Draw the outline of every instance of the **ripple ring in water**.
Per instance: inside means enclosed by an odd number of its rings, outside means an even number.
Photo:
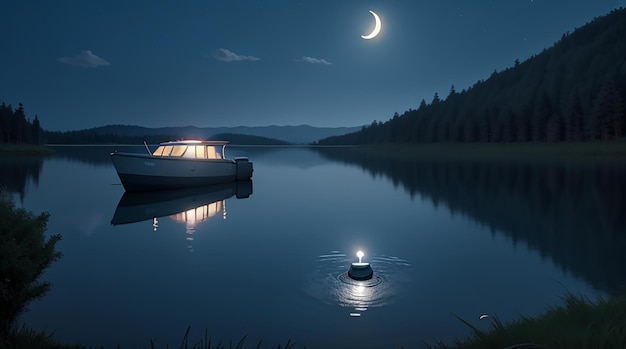
[[[373,287],[378,285],[383,282],[383,277],[376,274],[371,278],[366,280],[356,280],[351,278],[348,274],[348,272],[344,272],[337,276],[338,280],[346,284],[350,285],[368,287]]]
[[[400,258],[384,256],[374,257],[371,262],[376,271],[371,279],[363,280],[356,280],[349,277],[348,272],[351,261],[345,254],[334,251],[330,254],[325,254],[318,256],[319,268],[310,276],[306,286],[306,292],[312,296],[319,299],[325,303],[354,308],[358,311],[364,311],[370,308],[383,306],[391,303],[400,294],[404,288],[400,281],[406,279],[404,275],[409,264]]]

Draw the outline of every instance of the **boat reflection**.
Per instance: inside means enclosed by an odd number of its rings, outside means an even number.
[[[113,226],[144,221],[148,220],[152,221],[152,228],[157,231],[159,218],[168,216],[176,222],[185,223],[188,235],[193,233],[197,224],[219,214],[226,219],[226,199],[234,196],[238,199],[249,197],[252,193],[252,180],[247,180],[201,187],[184,189],[148,192],[125,192],[120,199],[111,222]]]

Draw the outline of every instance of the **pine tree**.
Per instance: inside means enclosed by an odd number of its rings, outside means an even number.
[[[434,106],[440,103],[441,101],[439,97],[437,92],[435,92],[433,99],[431,103],[432,106]]]
[[[574,92],[570,100],[566,116],[565,125],[565,140],[571,142],[575,142],[584,140],[583,115],[582,105],[580,97],[578,93]]]
[[[481,118],[479,120],[479,128],[478,132],[479,140],[481,142],[487,143],[485,142],[490,142],[492,138],[492,126],[489,114],[486,111]]]
[[[542,141],[546,140],[546,129],[549,119],[553,115],[552,104],[546,92],[542,91],[541,95],[540,95],[531,119],[531,136],[533,141]]]
[[[513,142],[517,141],[517,126],[516,128],[517,117],[515,113],[511,110],[501,113],[502,135],[502,141],[507,142]]]
[[[3,102],[0,108],[0,122],[2,134],[2,141],[8,143],[12,143],[12,135],[13,111],[11,105],[7,105]]]
[[[32,124],[31,141],[34,144],[39,145],[42,143],[41,136],[42,131],[41,128],[39,120],[37,115],[35,115],[34,119]]]
[[[560,115],[554,114],[549,120],[546,126],[546,140],[549,142],[559,142],[564,139],[563,134],[565,128],[563,124],[563,121]]]
[[[465,125],[463,129],[464,131],[464,136],[463,140],[466,142],[477,142],[478,140],[477,132],[478,126],[477,128],[477,123],[474,118],[471,116],[469,118],[465,120]]]
[[[27,123],[23,104],[19,102],[18,107],[13,114],[13,120],[12,124],[13,128],[12,130],[13,138],[13,142],[18,143],[22,143],[26,141],[24,138],[25,134],[24,132],[26,128]]]
[[[457,95],[457,93],[455,89],[454,85],[451,85],[451,87],[448,95],[446,99],[447,100],[451,99],[449,98],[456,95]]]
[[[621,137],[621,131],[623,124],[624,113],[621,98],[615,87],[613,80],[607,76],[604,81],[602,86],[594,102],[591,118],[591,123],[588,131],[591,139],[599,139],[604,141],[614,139]]]
[[[422,110],[427,107],[427,104],[424,99],[422,99],[419,106],[418,110]]]
[[[531,139],[529,114],[530,116],[530,108],[526,108],[522,113],[517,115],[515,124],[517,129],[516,136],[517,134],[516,140],[519,142],[529,142]]]

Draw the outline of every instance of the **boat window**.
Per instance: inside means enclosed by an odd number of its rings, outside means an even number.
[[[212,159],[221,159],[222,157],[221,149],[219,147],[213,146],[208,146],[207,149],[207,158]]]
[[[196,149],[195,151],[196,146],[187,146],[187,149],[183,155],[184,158],[196,159]]]
[[[196,154],[196,158],[201,159],[206,159],[206,148],[203,146],[196,146],[195,148]]]
[[[179,157],[184,153],[187,148],[187,146],[185,145],[175,145],[173,148],[173,149],[170,156],[175,157]]]
[[[153,153],[153,156],[162,156],[164,148],[163,146],[159,146]]]
[[[172,150],[173,146],[169,145],[168,146],[164,146],[164,148],[162,156],[170,156],[170,154]]]

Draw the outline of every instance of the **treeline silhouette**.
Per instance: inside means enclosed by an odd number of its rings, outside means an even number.
[[[563,269],[583,277],[596,288],[611,293],[623,292],[626,282],[622,267],[626,262],[626,229],[626,165],[626,161],[604,160],[597,159],[591,162],[571,161],[549,159],[528,161],[494,158],[475,159],[424,157],[390,157],[386,154],[348,147],[313,148],[326,158],[344,163],[357,165],[375,177],[386,176],[397,186],[403,188],[411,197],[429,201],[436,207],[445,207],[454,215],[466,216],[482,225],[489,227],[493,234],[502,234],[512,240],[514,244],[523,244],[549,258]]]
[[[140,144],[144,141],[151,143],[155,143],[178,138],[170,135],[153,135],[143,136],[121,135],[112,133],[108,134],[99,133],[94,130],[64,131],[46,131],[41,128],[37,114],[32,121],[26,115],[24,106],[21,102],[15,110],[10,103],[7,105],[4,101],[0,107],[0,143],[23,144],[31,144],[40,145],[48,143],[53,144]]]
[[[386,122],[376,121],[356,132],[345,135],[326,138],[316,143],[326,145],[394,143],[467,142],[538,142],[589,141],[618,139],[625,135],[626,129],[625,109],[626,85],[626,9],[620,8],[594,20],[571,33],[566,33],[551,47],[521,63],[516,59],[514,66],[499,72],[494,71],[487,80],[480,80],[470,87],[458,93],[453,85],[444,100],[436,92],[430,104],[422,100],[417,109],[410,109],[399,116],[397,112]]]
[[[4,101],[0,106],[0,143],[11,143],[34,144],[38,145],[42,143],[42,131],[39,120],[37,114],[32,121],[27,118],[25,112],[23,104],[19,103],[18,107],[14,109],[11,104],[7,105]]]

